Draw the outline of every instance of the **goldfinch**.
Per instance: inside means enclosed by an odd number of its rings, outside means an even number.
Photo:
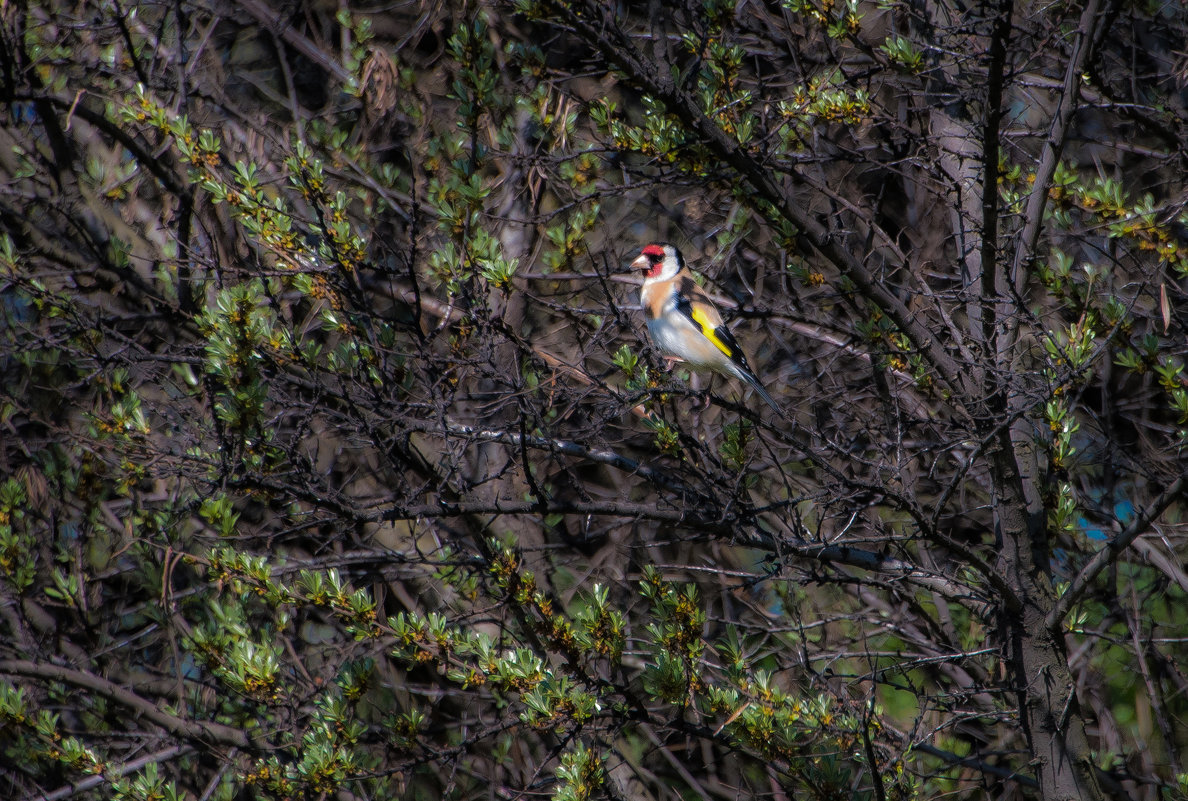
[[[657,348],[666,354],[687,362],[693,368],[706,369],[746,381],[781,417],[784,413],[764,388],[750,367],[744,353],[705,291],[695,282],[679,251],[671,244],[648,244],[631,264],[632,269],[642,271],[644,277],[641,298],[650,336]]]

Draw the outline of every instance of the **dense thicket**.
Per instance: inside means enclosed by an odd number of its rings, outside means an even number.
[[[824,1],[355,3],[185,1],[4,3],[0,16],[0,794],[17,799],[745,798],[1188,798],[1186,555],[1188,187],[1188,11],[1178,2],[993,3]],[[788,417],[781,420],[738,384],[672,367],[648,345],[629,262],[652,240],[679,245]]]

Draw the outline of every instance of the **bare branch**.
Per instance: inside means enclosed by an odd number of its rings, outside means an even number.
[[[1049,630],[1057,631],[1072,608],[1082,597],[1100,573],[1116,561],[1117,557],[1148,529],[1171,504],[1183,500],[1182,494],[1188,479],[1188,473],[1182,473],[1140,512],[1134,518],[1128,525],[1095,554],[1073,579],[1065,592],[1058,600],[1045,619],[1045,624]]]
[[[155,703],[94,674],[61,666],[25,660],[0,660],[0,675],[18,676],[45,681],[58,681],[97,693],[124,706],[170,733],[207,745],[218,745],[245,748],[254,746],[255,742],[244,730],[209,721],[188,720],[164,711]]]

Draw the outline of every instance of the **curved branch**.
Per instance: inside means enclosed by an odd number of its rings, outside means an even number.
[[[992,604],[969,587],[908,562],[871,551],[843,545],[826,545],[793,537],[777,538],[731,513],[725,513],[716,517],[692,512],[685,508],[659,509],[654,504],[603,502],[562,502],[550,501],[543,505],[537,501],[496,500],[461,503],[445,502],[396,507],[374,515],[368,522],[386,522],[424,518],[441,518],[475,515],[523,515],[562,514],[605,515],[660,522],[687,528],[703,535],[727,537],[748,547],[786,557],[790,554],[803,559],[849,566],[907,581],[937,592],[962,604],[981,617],[989,616]],[[750,533],[739,529],[751,528]]]
[[[32,801],[61,801],[112,780],[139,771],[147,765],[154,763],[166,762],[180,756],[186,755],[194,750],[191,746],[181,745],[174,745],[160,751],[142,756],[119,765],[106,768],[102,774],[90,776],[77,782],[66,785],[36,798]]]
[[[141,165],[159,180],[169,192],[183,199],[192,196],[192,188],[184,184],[180,178],[163,166],[161,159],[153,156],[138,139],[114,123],[101,112],[89,108],[84,104],[72,98],[40,93],[24,93],[13,96],[15,100],[36,101],[43,101],[65,109],[69,109],[72,116],[80,118],[109,136],[130,152]]]
[[[630,474],[639,476],[655,486],[690,496],[698,497],[704,502],[713,500],[673,475],[649,466],[611,450],[602,448],[592,448],[573,441],[520,434],[507,431],[483,429],[473,426],[449,422],[437,423],[430,421],[410,420],[403,427],[409,430],[430,434],[434,433],[466,438],[479,442],[494,442],[515,447],[525,447],[559,453],[614,467]]]
[[[241,729],[209,721],[189,720],[178,717],[163,710],[153,702],[94,674],[62,666],[25,660],[0,660],[0,675],[20,676],[26,678],[60,682],[91,691],[128,708],[173,735],[203,743],[245,748],[253,746],[253,740]]]

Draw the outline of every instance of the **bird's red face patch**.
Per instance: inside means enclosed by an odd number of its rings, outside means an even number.
[[[643,248],[641,255],[645,259],[647,263],[643,270],[645,276],[654,277],[660,274],[665,256],[665,252],[662,246],[655,244],[651,244]]]

